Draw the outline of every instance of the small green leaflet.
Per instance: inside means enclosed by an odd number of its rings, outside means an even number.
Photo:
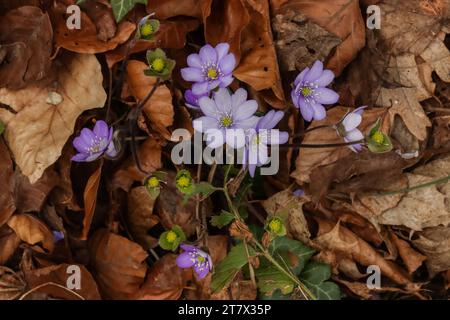
[[[188,200],[192,197],[198,194],[201,194],[204,198],[208,197],[213,193],[219,189],[217,188],[216,188],[209,183],[207,182],[200,182],[200,183],[193,185],[192,192],[185,194],[183,201],[183,203],[187,203]]]
[[[149,0],[110,0],[111,4],[114,14],[116,22],[120,22],[134,7],[137,4],[143,4],[147,5],[148,1]]]
[[[216,215],[211,218],[211,224],[216,227],[218,228],[222,228],[230,223],[234,220],[234,215],[226,211],[222,210],[223,211],[219,214],[221,215]]]
[[[227,256],[221,261],[214,272],[211,287],[214,292],[216,292],[220,290],[229,284],[235,277],[240,270],[248,263],[248,259],[246,249],[244,244],[239,244],[231,249]],[[249,256],[253,256],[256,254],[253,248],[249,246],[248,247]]]
[[[2,135],[5,129],[5,127],[4,123],[0,121],[0,135]]]

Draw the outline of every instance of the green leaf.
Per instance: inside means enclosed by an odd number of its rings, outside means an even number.
[[[226,211],[222,210],[223,211],[219,214],[221,215],[216,215],[211,218],[211,224],[216,227],[218,228],[222,228],[230,223],[235,219],[234,215]]]
[[[0,121],[0,135],[3,134],[4,130],[5,130],[5,126],[3,122]]]
[[[311,283],[306,280],[303,280],[305,285],[310,289],[317,299],[322,300],[340,300],[341,296],[339,287],[334,283],[329,281],[323,282],[319,285]]]
[[[280,290],[283,295],[289,294],[294,290],[295,284],[291,279],[284,274],[279,271],[278,269],[271,265],[261,265],[255,272],[257,279],[258,289],[266,295],[272,295],[276,290]]]
[[[274,258],[278,260],[282,260],[281,263],[283,266],[287,264],[296,275],[300,274],[303,269],[308,261],[312,256],[314,254],[315,250],[305,245],[299,241],[287,238],[288,237],[278,237],[273,240],[270,245],[269,250],[271,254]]]
[[[148,0],[111,0],[111,4],[115,18],[116,22],[120,22],[134,7],[137,4],[143,4],[147,5]]]
[[[282,291],[278,289],[274,291],[273,291],[272,295],[271,295],[260,294],[259,297],[261,300],[291,300],[291,296],[289,295],[284,295],[280,292]]]
[[[227,256],[221,261],[214,272],[211,287],[214,292],[216,292],[220,290],[226,286],[234,279],[236,275],[248,262],[247,252],[244,244],[239,244],[231,249]],[[253,256],[256,254],[253,248],[247,245],[249,256]]]
[[[300,275],[300,279],[307,281],[310,283],[315,284],[319,284],[327,280],[331,277],[331,269],[329,265],[322,263],[313,261],[309,263],[308,263]]]

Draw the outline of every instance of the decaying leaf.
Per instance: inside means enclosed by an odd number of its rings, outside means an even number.
[[[11,217],[7,223],[10,228],[13,229],[17,236],[24,242],[32,246],[40,245],[49,252],[52,252],[54,248],[54,244],[53,235],[49,228],[41,221],[33,215],[27,214],[16,214]]]
[[[5,144],[3,139],[0,139],[0,178],[3,183],[1,184],[0,199],[0,226],[6,223],[12,215],[16,209],[14,201],[14,179],[13,163],[10,157],[8,149]]]
[[[85,188],[83,197],[84,199],[84,210],[83,227],[81,235],[81,240],[86,240],[88,237],[88,235],[92,221],[95,211],[97,199],[98,195],[97,195],[101,179],[101,175],[103,166],[103,161],[101,161],[98,167],[92,175],[88,180]]]
[[[0,88],[0,102],[10,106],[15,113],[0,108],[0,118],[7,126],[5,137],[8,144],[22,173],[28,177],[31,183],[36,182],[42,175],[45,169],[56,161],[61,154],[62,149],[67,140],[73,132],[76,119],[84,110],[103,107],[106,100],[106,94],[102,85],[103,78],[100,65],[94,55],[74,55],[58,62],[57,73],[53,83],[49,82],[32,85],[17,91],[12,91],[5,88]],[[63,102],[56,106],[46,102],[49,92],[55,90],[63,96]]]

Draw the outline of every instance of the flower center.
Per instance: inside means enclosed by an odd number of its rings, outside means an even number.
[[[155,177],[151,177],[148,181],[147,183],[150,188],[155,188],[159,186],[159,180]]]
[[[190,184],[190,179],[188,177],[182,176],[178,179],[178,181],[177,182],[179,187],[184,188],[189,186]]]
[[[166,236],[166,238],[167,242],[172,243],[178,238],[177,234],[173,231],[169,231]]]
[[[226,128],[231,126],[233,123],[233,119],[230,115],[227,115],[223,116],[220,120],[220,124],[221,126]]]
[[[210,67],[207,71],[207,77],[212,80],[218,79],[217,78],[218,76],[218,72],[216,68],[214,67]]]
[[[141,35],[144,36],[151,36],[149,35],[153,34],[153,28],[151,24],[147,23],[145,23],[145,24],[141,26],[140,31]]]
[[[101,150],[102,152],[101,144],[103,140],[98,138],[95,138],[92,143],[88,150],[91,154],[100,152]]]
[[[156,58],[152,63],[152,69],[158,72],[160,72],[164,69],[165,65],[165,64],[164,60],[160,58]]]
[[[206,259],[202,256],[200,254],[197,258],[198,262],[201,263],[205,262]]]
[[[302,95],[304,97],[308,97],[313,94],[313,89],[307,86],[305,86],[300,89],[301,96]]]
[[[378,131],[376,132],[372,135],[372,140],[378,144],[382,144],[384,141],[384,137],[382,133]]]
[[[279,232],[281,228],[281,221],[277,219],[273,219],[269,224],[269,229],[273,232]]]

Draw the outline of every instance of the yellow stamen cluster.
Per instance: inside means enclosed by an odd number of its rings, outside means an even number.
[[[153,188],[155,188],[159,186],[159,180],[155,177],[150,177],[152,178],[148,179],[147,183],[148,187]]]
[[[305,87],[307,86],[303,87],[302,87],[300,91],[301,91],[302,96],[307,97],[311,95],[313,91],[310,87]]]
[[[178,237],[178,235],[173,231],[169,231],[166,236],[166,239],[168,243],[173,243]]]
[[[213,79],[213,80],[217,78],[218,76],[218,74],[217,69],[213,68],[209,68],[207,72],[207,76],[209,79]]]
[[[161,72],[165,67],[165,62],[164,60],[160,58],[156,58],[152,63],[151,65],[152,69],[158,72]]]
[[[152,25],[148,23],[144,23],[140,28],[140,32],[143,37],[152,35],[154,31]]]
[[[384,141],[384,136],[382,132],[378,131],[376,132],[372,135],[372,140],[378,144],[382,144]]]
[[[179,187],[184,188],[188,187],[190,185],[191,181],[188,177],[184,176],[181,176],[177,181],[177,183]]]
[[[220,124],[221,122],[222,127],[228,127],[232,125],[233,124],[233,120],[232,117],[227,115],[227,116],[222,117],[220,121]]]
[[[281,228],[282,228],[282,224],[280,220],[278,219],[273,219],[269,224],[269,230],[272,232],[276,232],[274,233],[280,232]]]

